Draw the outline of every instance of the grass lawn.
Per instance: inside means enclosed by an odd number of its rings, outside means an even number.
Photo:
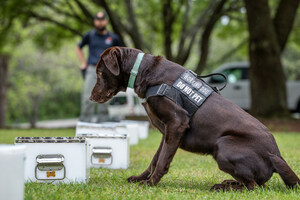
[[[225,179],[231,179],[231,176],[219,170],[216,163],[211,156],[202,156],[179,150],[176,155],[172,163],[168,174],[164,176],[159,184],[154,187],[142,186],[138,184],[131,184],[127,183],[126,178],[132,175],[137,175],[147,168],[160,142],[161,134],[156,131],[151,131],[148,139],[139,141],[139,144],[130,148],[130,168],[126,170],[92,169],[89,184],[60,184],[56,185],[31,183],[26,183],[25,199],[118,199],[217,199],[281,199],[300,199],[300,187],[293,189],[287,189],[278,174],[274,174],[272,178],[267,183],[266,188],[258,188],[254,191],[250,191],[210,192],[209,190],[212,185],[222,182]],[[275,137],[281,151],[282,155],[298,176],[300,176],[300,133],[274,133]],[[16,136],[74,136],[75,129],[60,129],[58,130],[0,130],[0,143],[13,143]]]

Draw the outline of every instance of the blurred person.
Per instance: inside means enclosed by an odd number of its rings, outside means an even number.
[[[84,89],[82,94],[81,105],[81,113],[79,119],[81,121],[88,122],[101,122],[109,120],[107,104],[97,104],[89,100],[90,95],[93,88],[96,82],[97,77],[96,72],[96,65],[103,51],[110,47],[115,46],[122,46],[121,42],[119,38],[115,33],[109,32],[106,28],[108,21],[104,12],[98,12],[94,18],[94,29],[84,34],[82,38],[81,42],[79,42],[76,48],[76,53],[78,57],[81,62],[81,67],[82,75],[84,79]],[[86,44],[89,47],[88,60],[85,59],[82,49]],[[93,117],[95,113],[95,109],[96,105],[98,107],[97,120],[93,121]]]

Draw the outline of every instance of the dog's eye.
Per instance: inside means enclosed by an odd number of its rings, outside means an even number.
[[[101,78],[102,76],[102,72],[98,72],[98,78]]]

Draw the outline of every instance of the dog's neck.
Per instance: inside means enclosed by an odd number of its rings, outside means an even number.
[[[128,86],[129,88],[133,88],[134,86],[134,82],[135,84],[136,77],[138,73],[142,59],[143,59],[144,53],[139,53],[131,70],[129,79]]]
[[[141,98],[145,98],[146,90],[147,92],[148,87],[165,83],[171,85],[182,72],[184,68],[175,63],[173,63],[160,56],[154,56],[150,54],[145,54],[142,61],[133,87],[136,94]],[[128,83],[131,71],[134,65],[137,56],[140,51],[130,49],[129,52],[124,52],[123,57],[122,67],[123,73],[123,82],[122,80],[124,90],[126,90]],[[173,71],[176,67],[182,68],[182,70]],[[170,78],[171,73],[172,77]]]
[[[135,92],[140,98],[144,98],[148,86],[147,80],[143,80],[142,78],[143,76],[146,72],[149,67],[150,69],[153,64],[154,66],[153,59],[155,57],[149,54],[145,54],[141,62],[140,67],[136,76],[135,82],[134,83],[133,88]],[[123,79],[122,83],[124,84],[123,87],[126,88],[128,84],[130,76],[130,74],[136,60],[137,59],[132,59],[132,57],[136,58],[139,52],[135,51],[133,55],[133,52],[127,53],[124,55],[123,64],[122,62],[123,75]],[[126,57],[128,53],[130,56]]]
[[[137,95],[141,98],[145,98],[146,92],[148,88],[148,87],[152,86],[152,84],[160,80],[155,80],[155,82],[153,82],[153,71],[157,71],[154,69],[158,67],[156,66],[159,66],[159,63],[163,57],[159,56],[155,56],[148,54],[147,53],[144,57],[144,62],[141,63],[140,69],[135,81],[134,88]]]

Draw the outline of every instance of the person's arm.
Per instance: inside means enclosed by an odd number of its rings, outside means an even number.
[[[86,69],[88,65],[87,61],[84,56],[84,54],[82,50],[82,49],[85,45],[89,44],[90,32],[88,32],[84,34],[82,38],[81,43],[80,41],[76,47],[76,52],[77,56],[81,62],[81,64],[80,69],[82,70]]]
[[[77,56],[81,62],[81,64],[80,69],[86,69],[88,65],[83,53],[82,49],[78,46],[76,46],[76,52]]]

